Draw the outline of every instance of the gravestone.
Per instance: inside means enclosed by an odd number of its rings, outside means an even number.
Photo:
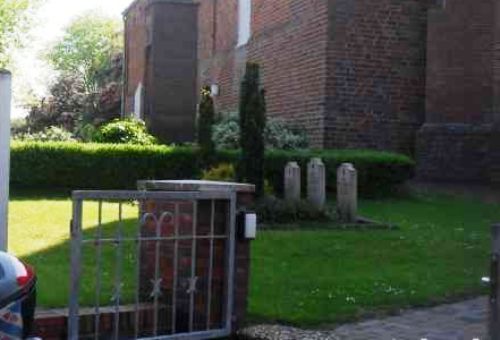
[[[307,185],[308,191],[308,201],[316,208],[320,210],[324,209],[326,198],[326,189],[325,168],[324,164],[320,158],[312,158],[308,165],[308,181]]]
[[[337,175],[337,212],[341,222],[352,223],[357,222],[357,172],[353,165],[349,163],[344,163],[338,168]]]
[[[285,166],[284,183],[284,188],[285,200],[289,202],[295,202],[300,201],[301,197],[301,171],[300,167],[297,162],[290,162]]]

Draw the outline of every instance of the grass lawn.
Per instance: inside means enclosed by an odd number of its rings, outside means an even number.
[[[319,225],[304,223],[300,231],[261,231],[252,248],[252,270],[249,314],[254,321],[276,321],[306,326],[329,324],[378,312],[413,305],[424,305],[487,292],[480,284],[480,277],[488,273],[489,225],[500,218],[500,206],[445,196],[427,196],[403,199],[359,202],[362,215],[381,221],[391,222],[400,226],[400,230],[354,231],[330,231]],[[11,251],[36,266],[39,278],[39,305],[49,307],[66,306],[68,293],[69,261],[68,231],[71,214],[71,201],[64,196],[21,194],[14,193],[11,198],[9,247]],[[91,234],[97,208],[89,205],[86,209],[86,233]],[[131,206],[126,206],[123,216],[127,219],[126,230],[132,231],[137,211]],[[109,265],[103,267],[103,278],[110,290],[114,270]],[[83,300],[93,302],[93,285],[84,283]],[[125,272],[131,276],[135,257],[126,256]],[[105,206],[104,211],[105,222],[112,223],[114,210]],[[84,267],[91,272],[93,259],[87,258]],[[105,256],[111,258],[115,253],[105,250]],[[132,291],[132,287],[124,286],[125,291]],[[113,232],[110,224],[104,229]]]

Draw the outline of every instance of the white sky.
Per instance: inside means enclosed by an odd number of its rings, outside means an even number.
[[[14,56],[15,62],[15,67],[13,77],[15,97],[21,97],[26,88],[31,88],[36,96],[41,96],[46,94],[47,86],[50,81],[52,73],[41,56],[47,49],[52,44],[61,36],[64,29],[71,21],[73,18],[86,11],[96,9],[107,15],[114,16],[119,19],[122,13],[133,0],[45,0],[44,5],[38,10],[31,34],[28,46],[24,49],[16,52]],[[27,114],[24,110],[15,105],[11,116],[18,117]]]

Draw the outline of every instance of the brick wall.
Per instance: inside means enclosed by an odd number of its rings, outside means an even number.
[[[418,133],[417,144],[417,172],[419,177],[427,180],[440,181],[458,181],[483,182],[490,178],[490,151],[489,142],[492,136],[492,126],[487,124],[481,125],[454,123],[447,124],[425,124]]]
[[[237,111],[239,93],[240,75],[244,66],[245,58],[240,55],[244,53],[244,49],[236,49],[237,40],[238,8],[236,0],[200,0],[199,19],[199,41],[198,48],[199,62],[198,66],[199,74],[198,88],[208,85],[217,84],[220,89],[220,95],[215,98],[215,104],[218,111]]]
[[[482,1],[447,1],[445,6],[434,7],[429,11],[428,26],[426,113],[426,122],[417,135],[417,149],[418,176],[423,179],[486,182],[500,178],[500,156],[495,150],[499,147],[495,141],[496,137],[494,123],[498,118],[498,99],[495,95],[499,89],[500,70],[496,65],[499,59],[494,56],[498,52],[494,47],[500,31],[495,22],[497,1],[491,0]]]
[[[494,0],[485,0],[483,1],[448,1],[445,8],[434,8],[429,12],[428,45],[427,61],[426,122],[431,123],[486,123],[491,121],[491,115],[493,108],[493,53],[492,48],[493,38]]]
[[[248,48],[248,59],[259,63],[262,67],[263,84],[266,88],[268,116],[286,119],[292,124],[306,129],[312,145],[318,147],[325,147],[324,132],[325,96],[327,70],[326,55],[328,44],[328,1],[322,0],[279,0],[273,1],[253,0],[253,36]]]
[[[197,36],[198,28],[197,5],[184,1],[163,1],[152,3],[153,18],[152,23],[152,38],[149,83],[146,89],[146,101],[150,106],[146,111],[146,120],[149,124],[153,132],[166,142],[192,142],[194,138],[197,91]]]
[[[196,111],[197,91],[197,45],[198,19],[197,14],[198,6],[187,0],[166,0],[160,1],[140,0],[133,3],[125,15],[126,46],[125,47],[127,64],[125,75],[125,103],[126,113],[131,113],[134,109],[135,92],[140,82],[144,87],[143,109],[144,113],[144,118],[152,133],[165,143],[180,142],[190,142],[194,140],[194,131]]]
[[[419,0],[392,1],[342,0],[278,0],[274,1],[252,0],[252,38],[245,48],[236,48],[238,7],[236,0],[206,0],[200,7],[200,84],[216,83],[220,85],[221,94],[216,101],[219,110],[237,110],[239,88],[244,60],[258,62],[262,68],[262,80],[267,93],[268,115],[284,119],[307,130],[314,147],[365,147],[394,150],[409,153],[413,152],[415,133],[422,123],[425,109],[425,45],[427,4]]]
[[[128,114],[134,112],[134,97],[136,89],[140,83],[145,84],[146,76],[146,54],[145,52],[148,41],[148,33],[149,29],[148,22],[150,19],[150,11],[146,1],[139,1],[132,4],[125,16],[125,56],[126,54],[125,75],[125,113]]]
[[[167,305],[172,305],[173,268],[177,268],[178,287],[176,296],[177,312],[179,316],[186,315],[177,319],[177,330],[187,332],[182,326],[187,327],[187,314],[189,310],[189,295],[186,291],[184,282],[191,277],[192,251],[192,239],[177,242],[177,255],[174,254],[174,242],[164,242],[156,250],[156,242],[143,242],[141,249],[141,259],[140,288],[142,299],[146,301],[151,301],[150,295],[154,287],[151,278],[155,278],[155,260],[157,250],[160,255],[159,266],[162,280],[161,285],[162,293],[161,302]],[[202,331],[206,329],[208,296],[206,292],[209,286],[210,247],[213,251],[211,286],[211,304],[210,329],[224,328],[225,317],[223,308],[225,296],[224,286],[227,273],[226,240],[214,239],[212,246],[208,240],[198,240],[196,248],[196,275],[198,279],[196,287],[194,310],[195,310],[194,331]],[[243,238],[244,220],[237,217],[235,243],[233,291],[233,312],[231,317],[232,329],[234,333],[244,325],[247,312],[250,272],[250,240]],[[165,211],[174,211],[177,203],[180,215],[177,219],[179,235],[186,237],[193,234],[193,204],[189,202],[156,201],[151,200],[143,203],[142,212],[155,215],[159,221]],[[214,235],[229,235],[229,202],[216,201],[214,208]],[[198,201],[196,235],[201,236],[206,236],[210,234],[211,222],[211,201],[203,201]],[[254,205],[254,193],[247,191],[237,192],[236,207],[236,212],[244,212]],[[155,220],[147,220],[141,231],[142,237],[153,237],[157,233]],[[170,237],[174,235],[174,220],[165,220],[160,229],[162,237]],[[174,256],[178,259],[177,267],[174,267]],[[166,329],[172,325],[164,324]]]
[[[357,148],[371,148],[397,151],[409,154],[413,154],[415,133],[423,121],[425,109],[425,76],[426,24],[427,2],[419,0],[381,0],[377,1],[365,0],[330,0],[330,20],[328,58],[328,68],[326,132],[326,147]]]
[[[262,71],[262,83],[266,90],[268,115],[287,119],[290,123],[306,128],[314,145],[323,146],[323,122],[326,63],[325,55],[327,46],[328,6],[324,0],[278,0],[274,1],[252,0],[252,38],[246,46],[237,48],[238,12],[238,2],[234,0],[208,0],[201,3],[199,15],[200,30],[199,47],[200,86],[215,83],[220,86],[220,95],[216,99],[217,109],[221,111],[237,111],[240,85],[246,60],[260,63]]]

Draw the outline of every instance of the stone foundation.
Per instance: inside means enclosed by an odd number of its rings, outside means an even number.
[[[438,181],[454,181],[487,182],[491,180],[493,164],[490,153],[491,146],[493,139],[493,125],[445,124],[425,124],[417,134],[416,158],[417,162],[417,175],[420,179]]]

